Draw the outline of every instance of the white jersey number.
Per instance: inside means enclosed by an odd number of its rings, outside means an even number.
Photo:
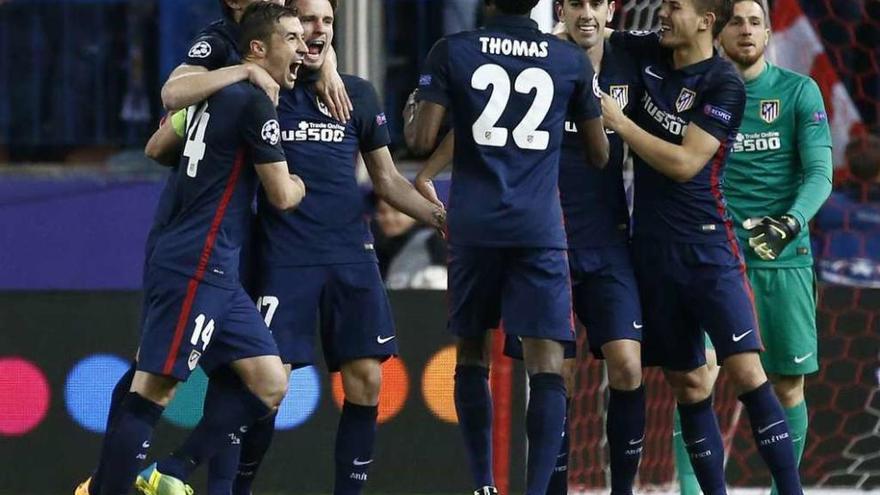
[[[552,103],[555,91],[552,78],[545,70],[535,67],[526,69],[519,74],[513,84],[515,92],[528,95],[534,90],[535,96],[531,106],[521,121],[513,130],[512,134],[514,143],[521,149],[536,150],[546,150],[549,142],[549,132],[537,129],[546,116]],[[486,90],[491,86],[492,92],[485,108],[472,127],[474,141],[480,145],[500,147],[506,146],[509,132],[507,128],[495,127],[507,106],[510,97],[511,83],[510,78],[505,70],[497,64],[486,64],[479,67],[474,73],[471,80],[471,87],[478,90]]]
[[[187,138],[183,152],[183,156],[188,158],[188,162],[186,172],[189,177],[195,178],[197,175],[199,162],[204,158],[206,147],[204,141],[206,129],[211,115],[207,112],[208,104],[206,101],[200,106],[192,105],[187,110],[187,123],[186,128]]]

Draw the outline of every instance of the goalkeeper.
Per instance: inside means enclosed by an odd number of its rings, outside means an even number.
[[[724,192],[737,229],[736,234],[745,254],[748,275],[753,290],[761,336],[765,347],[761,359],[785,412],[797,458],[801,458],[806,440],[808,420],[804,391],[804,375],[818,371],[815,281],[808,229],[808,223],[831,192],[832,157],[830,131],[821,93],[812,78],[771,65],[764,57],[770,34],[766,13],[758,0],[735,0],[733,16],[720,35],[721,46],[744,79],[747,95],[745,114],[727,166]],[[689,487],[683,478],[682,493],[699,493],[695,478]]]

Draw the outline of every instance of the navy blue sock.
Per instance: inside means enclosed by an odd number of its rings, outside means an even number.
[[[678,404],[678,409],[681,421],[683,441],[699,484],[705,495],[727,495],[724,477],[724,458],[723,443],[716,415],[712,407],[712,396],[696,404]]]
[[[373,461],[373,454],[377,425],[378,407],[358,405],[345,401],[342,410],[338,426],[335,447],[335,476],[334,495],[357,495],[361,493],[368,476],[368,470]]]
[[[136,370],[136,363],[132,362],[129,369],[122,375],[112,391],[109,410],[105,429],[105,433],[110,431],[118,415],[121,403],[130,390],[134,374]],[[104,474],[102,469],[98,468],[93,474],[89,487],[89,491],[90,495],[98,495],[103,481]],[[102,446],[101,450],[102,454],[107,448],[107,440],[110,436],[105,434],[102,441]]]
[[[557,455],[556,464],[547,489],[547,495],[566,495],[568,490],[568,465],[570,446],[570,434],[569,419],[571,399],[566,397],[566,414],[561,445]]]
[[[237,464],[235,480],[232,491],[233,495],[250,495],[252,486],[260,465],[271,443],[274,434],[276,414],[272,414],[257,421],[243,437],[241,447],[241,454]]]
[[[786,419],[785,413],[773,391],[770,383],[766,382],[756,389],[739,396],[739,400],[743,403],[749,416],[754,439],[759,452],[770,470],[780,495],[799,495],[803,493],[799,477],[797,463],[794,453],[794,449]]]
[[[208,464],[207,495],[229,495],[233,494],[233,486],[236,478],[241,450],[241,442],[237,442],[233,440],[231,445],[222,449],[211,458]]]
[[[526,495],[545,495],[559,453],[564,425],[566,399],[564,382],[561,375],[553,373],[536,373],[530,377],[530,396],[527,411],[526,425],[528,440],[528,459],[526,483]]]
[[[473,477],[475,488],[495,485],[492,469],[492,432],[493,410],[488,381],[489,372],[487,368],[479,366],[457,365],[455,371],[454,397],[459,426],[464,438],[465,449],[467,453],[470,470]]]
[[[104,473],[99,495],[127,495],[131,489],[149,447],[154,428],[164,411],[163,407],[133,392],[129,392],[119,404],[116,418],[111,429],[105,434],[109,437],[104,442],[105,448],[102,452],[98,470]]]
[[[643,448],[645,429],[645,394],[644,385],[632,391],[617,390],[609,387],[609,400],[606,423],[606,433],[609,445],[611,480],[611,495],[632,495],[633,485],[638,469],[640,458]]]
[[[236,375],[231,372],[212,375],[210,380],[215,382],[210,398],[206,395],[203,417],[179,449],[157,463],[157,469],[162,473],[185,481],[197,466],[208,460],[221,450],[228,447],[254,424],[258,420],[271,414],[272,410],[248,390]]]

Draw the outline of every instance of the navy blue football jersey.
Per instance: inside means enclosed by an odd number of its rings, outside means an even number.
[[[157,211],[156,221],[162,224],[156,229],[155,246],[148,262],[152,266],[162,267],[217,286],[234,288],[239,285],[239,253],[252,218],[251,207],[256,189],[257,180],[254,164],[281,162],[286,158],[280,144],[280,128],[274,107],[264,92],[248,82],[241,82],[222,89],[200,104],[188,109],[185,144],[180,163],[175,171],[172,194],[162,196]],[[170,213],[167,218],[161,218],[165,211]]]
[[[540,31],[531,19],[515,16],[494,16],[483,29],[451,35],[442,39],[432,48],[419,82],[418,99],[443,105],[451,111],[455,136],[455,147],[448,213],[449,241],[460,245],[565,248],[566,242],[558,190],[559,160],[566,116],[577,122],[599,117],[601,113],[593,70],[580,47]]]
[[[241,57],[238,51],[237,42],[240,32],[238,24],[225,19],[216,21],[210,24],[198,34],[184,60],[185,64],[201,66],[210,71],[241,63]],[[156,212],[153,225],[148,235],[145,248],[147,261],[151,255],[161,228],[171,220],[173,199],[176,189],[177,174],[173,169],[167,180],[160,197],[159,208]]]
[[[634,236],[690,243],[709,243],[727,240],[733,229],[722,190],[726,162],[741,122],[745,103],[744,84],[732,64],[715,53],[712,58],[678,69],[674,69],[671,51],[662,47],[656,34],[616,32],[611,38],[611,44],[625,46],[632,54],[640,72],[644,93],[632,117],[635,123],[651,134],[674,144],[681,144],[689,124],[693,123],[719,140],[718,150],[697,175],[687,182],[679,183],[654,170],[638,156],[634,156],[635,172],[635,196],[633,216]]]
[[[238,42],[240,35],[240,28],[238,24],[228,19],[223,19],[211,23],[196,36],[184,60],[184,64],[204,67],[210,71],[241,63],[241,55],[238,49]]]
[[[314,90],[317,73],[304,73],[294,90],[282,91],[278,110],[281,127],[281,136],[290,171],[300,176],[306,185],[307,194],[294,213],[285,214],[267,207],[267,200],[262,188],[258,194],[258,207],[261,234],[260,249],[263,266],[296,266],[364,262],[376,262],[365,194],[357,182],[356,167],[358,153],[367,153],[388,145],[390,141],[385,115],[381,109],[375,90],[370,83],[358,77],[343,75],[343,81],[354,106],[352,118],[344,125],[333,118]]]
[[[629,213],[623,181],[623,166],[628,154],[626,146],[622,139],[613,131],[607,130],[610,148],[609,161],[605,168],[599,169],[585,165],[585,150],[575,122],[566,121],[560,165],[559,187],[569,248],[588,248],[627,244],[629,237]],[[604,53],[599,73],[599,84],[602,90],[616,99],[625,113],[630,116],[641,95],[641,85],[639,74],[626,50],[605,42]]]

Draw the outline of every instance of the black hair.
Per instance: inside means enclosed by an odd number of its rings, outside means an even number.
[[[732,16],[733,6],[737,0],[693,0],[696,9],[698,13],[703,14],[710,12],[715,14],[716,20],[712,28],[712,34],[713,38],[718,36],[727,24]]]
[[[494,0],[494,4],[499,11],[504,14],[517,15],[524,15],[529,13],[537,4],[539,0]]]
[[[246,54],[250,52],[250,43],[254,40],[260,40],[269,45],[272,36],[276,31],[276,26],[283,17],[297,17],[294,9],[269,2],[258,1],[251,4],[246,8],[240,22],[241,35],[239,41],[239,53]]]

